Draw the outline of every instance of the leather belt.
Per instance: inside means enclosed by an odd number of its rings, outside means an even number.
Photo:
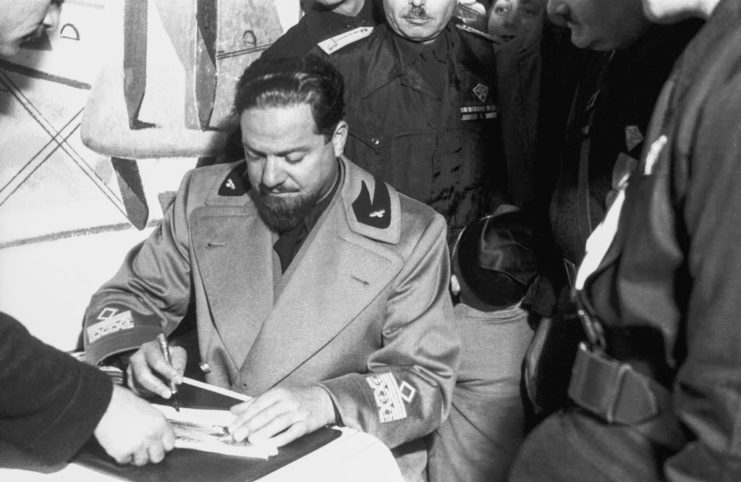
[[[570,398],[580,406],[609,423],[626,424],[637,424],[657,416],[662,408],[666,408],[670,402],[670,395],[668,391],[649,378],[633,369],[630,365],[613,359],[601,352],[589,350],[585,344],[581,342],[575,360],[568,392]]]
[[[637,371],[628,364],[612,358],[600,351],[591,351],[586,344],[581,343],[575,360],[568,392],[569,397],[581,408],[610,424],[628,425],[656,442],[669,447],[680,447],[685,440],[672,409],[671,393],[657,382]]]

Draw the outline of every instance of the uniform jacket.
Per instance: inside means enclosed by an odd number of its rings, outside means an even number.
[[[665,475],[672,480],[738,480],[741,476],[741,427],[738,409],[741,404],[741,346],[739,313],[741,308],[741,134],[741,5],[736,0],[723,0],[677,62],[674,71],[659,98],[646,141],[647,148],[636,174],[630,179],[615,238],[596,270],[585,280],[584,293],[588,308],[606,327],[609,353],[659,380],[672,390],[674,410],[687,435],[687,443],[665,462]],[[615,338],[631,341],[627,343],[615,342]]]
[[[277,39],[261,56],[258,62],[270,61],[280,59],[301,57],[310,51],[317,43],[334,36],[362,26],[372,26],[385,21],[382,8],[377,0],[365,0],[363,7],[357,15],[353,17],[340,14],[316,5],[308,9],[298,22]]]
[[[542,21],[534,24],[530,29],[498,48],[496,56],[496,67],[498,92],[507,93],[499,97],[499,109],[501,114],[502,148],[507,167],[508,182],[507,186],[510,200],[524,210],[547,210],[554,179],[557,173],[559,145],[562,141],[571,99],[579,76],[583,53],[570,44],[568,30],[558,28],[548,21],[544,11]]]
[[[385,21],[382,7],[379,0],[366,0],[360,12],[354,17],[344,15],[325,9],[319,5],[315,5],[307,10],[298,23],[282,34],[252,65],[259,65],[264,63],[303,57],[318,43],[332,37],[360,27],[370,27]],[[227,139],[224,153],[217,162],[232,162],[242,159],[244,155],[241,134],[241,127],[237,126]]]
[[[8,449],[1,446],[6,443],[38,457],[49,464],[57,464],[70,458],[89,439],[108,406],[112,391],[112,383],[104,373],[95,368],[77,361],[71,356],[45,344],[32,336],[19,322],[0,312],[0,467],[7,461]]]
[[[341,160],[341,183],[331,203],[317,222],[286,272],[282,276],[273,247],[276,236],[262,221],[250,197],[244,162],[197,169],[186,175],[172,207],[151,237],[130,252],[119,272],[94,295],[86,316],[85,343],[94,364],[117,352],[135,348],[163,330],[171,333],[194,300],[201,359],[212,367],[206,381],[254,396],[278,385],[321,383],[329,392],[345,425],[376,435],[392,449],[434,431],[448,412],[460,347],[452,325],[452,308],[447,290],[449,269],[444,220],[429,208],[402,195],[348,161]],[[417,456],[416,469],[424,469],[424,451],[399,450]]]
[[[442,35],[448,44],[448,79],[444,97],[440,98],[416,69],[408,68],[397,44],[396,35],[387,25],[377,26],[371,35],[331,53],[329,59],[345,78],[345,97],[349,136],[346,151],[349,157],[366,170],[387,180],[401,192],[429,205],[445,216],[451,231],[451,241],[456,232],[472,221],[490,212],[493,198],[497,197],[492,191],[504,178],[499,151],[493,52],[491,41],[450,23]]]

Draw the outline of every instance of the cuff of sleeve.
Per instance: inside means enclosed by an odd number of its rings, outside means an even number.
[[[112,395],[113,385],[110,379],[102,372],[96,368],[75,361],[78,373],[78,382],[74,394],[65,407],[59,414],[56,419],[48,428],[29,448],[33,453],[37,453],[46,463],[55,464],[68,460],[87,442],[109,405]]]
[[[328,388],[321,384],[317,384],[317,386],[324,390],[328,395],[331,401],[333,407],[334,415],[334,425],[340,426],[344,426],[341,415],[336,402],[332,393]]]
[[[143,315],[135,312],[127,307],[117,304],[108,304],[100,312],[95,322],[86,326],[84,336],[86,357],[86,361],[93,365],[98,365],[108,357],[137,349],[144,343],[155,339],[163,330],[162,325],[158,317],[154,315]]]

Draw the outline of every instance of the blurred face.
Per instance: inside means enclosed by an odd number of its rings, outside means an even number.
[[[23,43],[37,38],[46,29],[55,29],[58,19],[61,1],[43,0],[0,0],[0,56],[9,57],[17,54]]]
[[[320,6],[325,9],[331,10],[337,13],[349,16],[355,16],[362,8],[366,0],[313,0],[305,3],[304,2],[305,8],[311,8],[315,4]]]
[[[452,17],[457,0],[384,0],[384,9],[387,21],[390,27],[399,35],[413,41],[427,44],[433,42],[443,30]]]
[[[575,46],[600,51],[605,51],[629,47],[646,31],[650,24],[643,12],[641,0],[549,0],[547,6],[548,15],[556,24],[568,26],[571,31],[571,41]]]
[[[318,133],[309,104],[300,104],[292,106],[247,109],[241,115],[242,139],[252,191],[252,195],[263,221],[274,230],[281,232],[287,231],[299,225],[311,209],[332,187],[338,172],[337,158],[343,151],[348,127],[344,121],[339,123],[330,139]]]
[[[489,34],[501,41],[503,43],[509,41],[522,31],[525,30],[537,20],[545,5],[546,0],[495,0],[492,5],[489,14],[487,30]]]

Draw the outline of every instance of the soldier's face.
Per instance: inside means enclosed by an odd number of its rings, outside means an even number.
[[[55,29],[58,19],[61,1],[43,0],[0,0],[0,56],[10,57],[17,54],[23,43],[35,39],[46,29]]]
[[[492,5],[489,14],[487,29],[489,34],[497,38],[503,43],[510,40],[534,23],[539,17],[545,5],[545,0],[495,0]]]
[[[389,25],[397,34],[410,40],[422,43],[431,43],[438,37],[452,17],[453,12],[456,4],[456,0],[384,0],[384,8],[387,21]]]
[[[571,31],[571,41],[576,47],[602,51],[625,48],[633,44],[648,28],[650,24],[643,12],[641,0],[549,0],[547,6],[548,15],[556,24],[568,27]]]
[[[262,218],[272,229],[281,232],[292,229],[301,223],[312,207],[330,191],[339,171],[337,159],[343,151],[347,133],[347,123],[340,122],[329,140],[318,132],[308,103],[284,107],[247,108],[241,115],[242,138],[253,197]]]

